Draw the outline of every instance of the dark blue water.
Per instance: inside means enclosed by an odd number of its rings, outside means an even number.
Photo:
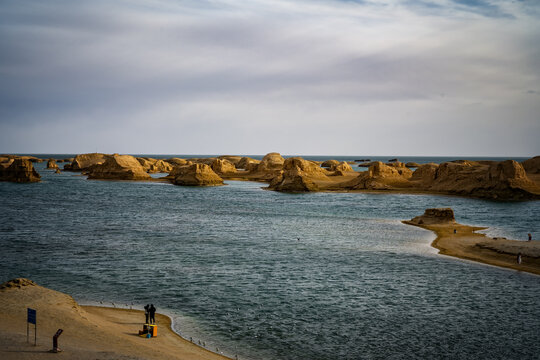
[[[0,183],[0,215],[1,281],[22,275],[49,287],[72,294],[78,301],[102,301],[142,305],[151,302],[175,316],[177,330],[185,337],[204,340],[208,347],[247,359],[417,359],[436,358],[459,359],[537,359],[540,352],[540,277],[437,255],[429,245],[434,236],[429,232],[399,223],[421,213],[428,207],[451,206],[462,223],[490,226],[490,234],[524,239],[529,231],[538,239],[540,202],[505,203],[444,196],[381,194],[285,194],[261,190],[259,183],[229,182],[228,186],[212,188],[189,188],[160,183],[91,181],[71,173],[55,174],[37,163],[43,182],[35,184]]]

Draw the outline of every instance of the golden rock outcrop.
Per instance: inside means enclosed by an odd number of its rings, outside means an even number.
[[[540,156],[536,156],[534,157],[529,159],[522,162],[522,165],[524,169],[527,173],[534,174],[540,174]]]
[[[214,172],[219,175],[232,175],[236,174],[237,171],[235,165],[228,160],[224,159],[218,159],[220,158],[216,159],[212,162],[211,167]]]
[[[109,155],[101,153],[88,153],[86,154],[81,154],[76,156],[71,163],[64,165],[64,170],[73,171],[84,171],[95,165],[103,164],[106,160]]]
[[[0,181],[3,181],[20,183],[39,182],[40,180],[40,176],[34,168],[32,163],[30,160],[22,158],[13,158],[0,164]]]
[[[270,184],[269,189],[278,191],[291,192],[303,192],[318,191],[319,187],[316,183],[316,181],[328,181],[328,172],[322,168],[316,163],[296,157],[285,159],[282,172],[274,178]]]
[[[55,159],[49,158],[51,159],[48,159],[46,168],[49,169],[57,169],[59,168],[57,164]]]
[[[169,176],[173,184],[185,186],[216,186],[223,185],[223,179],[213,171],[209,165],[205,164],[196,164],[198,163],[187,166],[179,167],[175,167]]]
[[[94,165],[89,170],[88,175],[88,179],[117,180],[149,180],[151,178],[136,158],[130,155],[121,155],[115,154],[107,156],[105,161],[101,164]]]
[[[390,166],[380,162],[375,162],[369,167],[368,171],[360,173],[357,177],[345,185],[346,188],[357,190],[363,189],[374,190],[388,190],[396,188],[407,188],[411,186],[408,180],[409,180],[412,175],[412,171],[404,166]]]

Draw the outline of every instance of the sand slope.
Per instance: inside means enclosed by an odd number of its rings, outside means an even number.
[[[142,311],[79,306],[71,296],[36,285],[29,284],[25,286],[0,289],[0,359],[6,360],[13,359],[93,359],[164,359],[223,360],[228,358],[213,353],[186,341],[170,330],[170,319],[157,313],[158,337],[147,339],[136,335],[144,322],[144,315]],[[33,346],[33,331],[31,331],[31,344],[26,343],[26,326],[27,306],[37,310],[38,337],[37,346]],[[63,352],[56,354],[48,353],[52,348],[52,337],[60,327],[65,331],[59,338],[59,345]]]

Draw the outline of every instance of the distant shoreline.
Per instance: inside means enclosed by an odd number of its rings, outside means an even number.
[[[488,229],[485,227],[479,227],[464,225],[456,223],[442,224],[419,224],[406,220],[401,222],[408,225],[416,226],[434,232],[437,236],[430,245],[439,250],[439,254],[445,255],[487,264],[530,273],[540,276],[540,241],[530,241],[510,240],[502,238],[491,238],[484,234],[476,233],[476,231]],[[517,264],[517,254],[522,253],[522,264]],[[455,229],[458,233],[453,233]]]

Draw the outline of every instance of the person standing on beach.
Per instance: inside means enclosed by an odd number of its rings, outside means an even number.
[[[153,304],[151,304],[149,309],[150,315],[150,322],[151,324],[155,324],[155,315],[156,309]]]
[[[528,233],[528,241],[531,241],[532,240],[532,236],[531,233]]]
[[[144,306],[145,312],[145,323],[148,324],[149,322],[149,318],[150,306],[151,305],[147,304]]]
[[[521,264],[522,260],[522,258],[521,253],[518,253],[517,258],[517,264]]]

